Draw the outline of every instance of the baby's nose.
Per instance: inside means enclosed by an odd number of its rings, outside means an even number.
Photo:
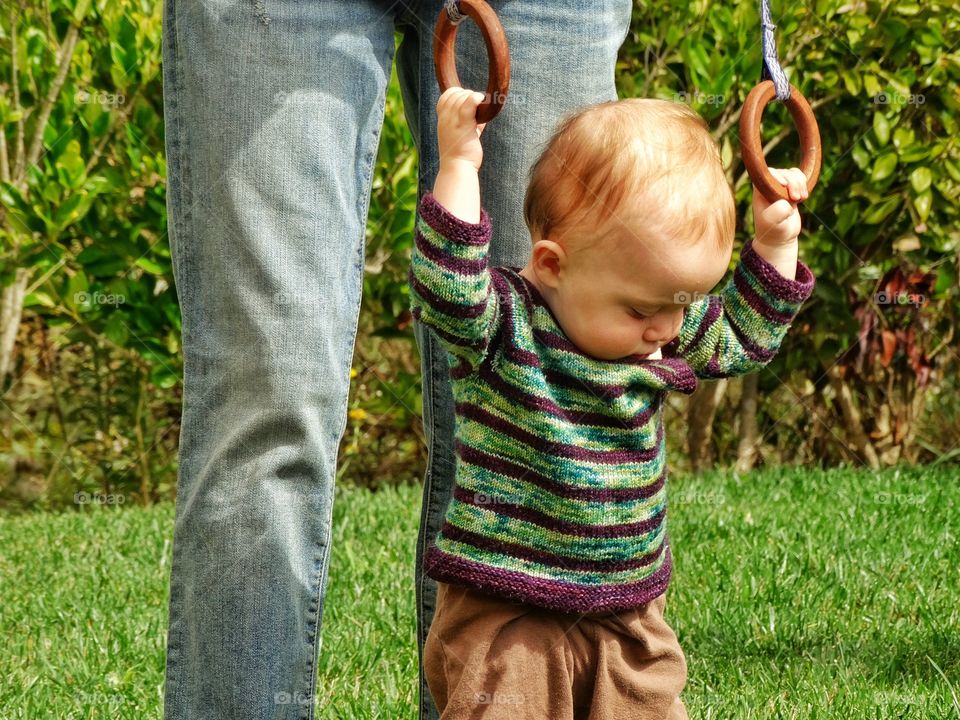
[[[656,343],[662,345],[667,343],[674,336],[664,328],[661,329],[649,330],[644,333],[644,339],[650,343]]]
[[[671,315],[658,318],[644,331],[644,339],[650,343],[657,343],[661,345],[665,345],[676,336],[682,323],[683,314],[682,312],[676,317]]]

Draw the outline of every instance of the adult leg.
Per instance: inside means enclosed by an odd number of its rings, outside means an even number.
[[[165,720],[206,720],[210,718],[312,718],[316,667],[330,548],[329,541],[337,448],[345,427],[349,379],[361,295],[366,217],[394,47],[394,16],[387,1],[357,0],[269,3],[233,0],[165,0],[163,54],[170,243],[183,321],[184,395],[170,596],[165,698]]]
[[[511,88],[505,107],[483,130],[484,162],[480,172],[481,198],[494,223],[490,257],[492,265],[525,265],[532,245],[523,217],[523,201],[528,171],[562,115],[591,103],[617,99],[614,72],[618,52],[629,28],[632,8],[631,0],[577,0],[567,3],[489,1],[503,25],[511,53]],[[417,637],[421,662],[420,693],[420,720],[436,720],[437,713],[422,673],[422,649],[435,609],[436,583],[424,573],[423,554],[439,530],[452,493],[455,464],[453,449],[454,414],[445,352],[431,332],[415,321],[414,329],[422,364],[423,392],[423,419],[429,458],[425,476],[417,556],[416,585],[418,620]],[[404,35],[398,51],[397,70],[403,92],[405,112],[419,151],[419,197],[432,188],[438,169],[436,126],[436,105],[439,95],[432,55],[433,27],[444,4],[442,0],[425,0],[415,6],[414,21],[403,27]],[[456,54],[458,73],[463,86],[484,91],[487,82],[488,60],[481,32],[469,18],[458,26]]]

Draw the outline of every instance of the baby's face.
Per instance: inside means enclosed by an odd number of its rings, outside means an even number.
[[[584,353],[602,360],[621,360],[633,355],[660,357],[659,349],[679,334],[685,306],[705,295],[724,277],[733,250],[718,251],[712,242],[699,243],[691,247],[680,247],[653,237],[637,237],[635,241],[619,243],[624,249],[616,254],[588,249],[569,255],[556,243],[541,240],[534,247],[533,257],[521,273],[540,289],[564,333]]]

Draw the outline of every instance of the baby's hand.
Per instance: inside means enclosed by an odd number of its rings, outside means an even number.
[[[795,167],[788,169],[769,168],[770,172],[773,177],[787,187],[790,201],[780,200],[770,203],[756,187],[753,188],[753,209],[755,225],[756,241],[769,245],[783,245],[794,241],[798,238],[801,228],[801,219],[797,207],[798,202],[808,197],[806,177],[800,169]]]
[[[459,161],[465,161],[479,171],[483,156],[483,150],[479,139],[486,123],[479,124],[475,121],[477,108],[484,98],[484,94],[459,87],[449,87],[440,97],[437,104],[438,130],[438,140],[440,163],[444,164]]]

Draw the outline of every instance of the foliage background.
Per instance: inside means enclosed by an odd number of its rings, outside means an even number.
[[[161,4],[155,0],[49,0],[41,4],[4,0],[0,5],[0,213],[0,281],[3,285],[4,327],[17,339],[0,390],[0,503],[14,508],[74,504],[79,492],[96,492],[142,504],[173,495],[175,485],[181,372],[179,315],[167,241],[160,52]],[[817,287],[777,357],[758,377],[759,463],[860,464],[870,448],[881,462],[957,463],[960,441],[957,342],[960,157],[957,122],[960,99],[960,18],[954,3],[817,1],[773,6],[780,56],[787,74],[814,106],[820,122],[824,157],[820,183],[803,209],[801,256],[817,274]],[[367,226],[367,258],[348,424],[341,446],[338,480],[368,485],[417,482],[425,463],[418,358],[409,315],[406,281],[416,199],[417,160],[394,75],[389,90]],[[750,233],[750,186],[740,161],[736,126],[739,108],[760,74],[759,24],[755,2],[686,1],[674,3],[635,2],[632,29],[622,48],[616,77],[621,96],[654,96],[690,103],[707,119],[720,143],[741,214],[738,247]],[[741,433],[737,385],[718,405],[711,444],[717,464],[731,463]],[[773,103],[763,117],[770,165],[794,165],[795,134],[785,108]],[[666,419],[674,466],[683,469],[685,398],[671,398]],[[10,317],[20,287],[23,317]]]

